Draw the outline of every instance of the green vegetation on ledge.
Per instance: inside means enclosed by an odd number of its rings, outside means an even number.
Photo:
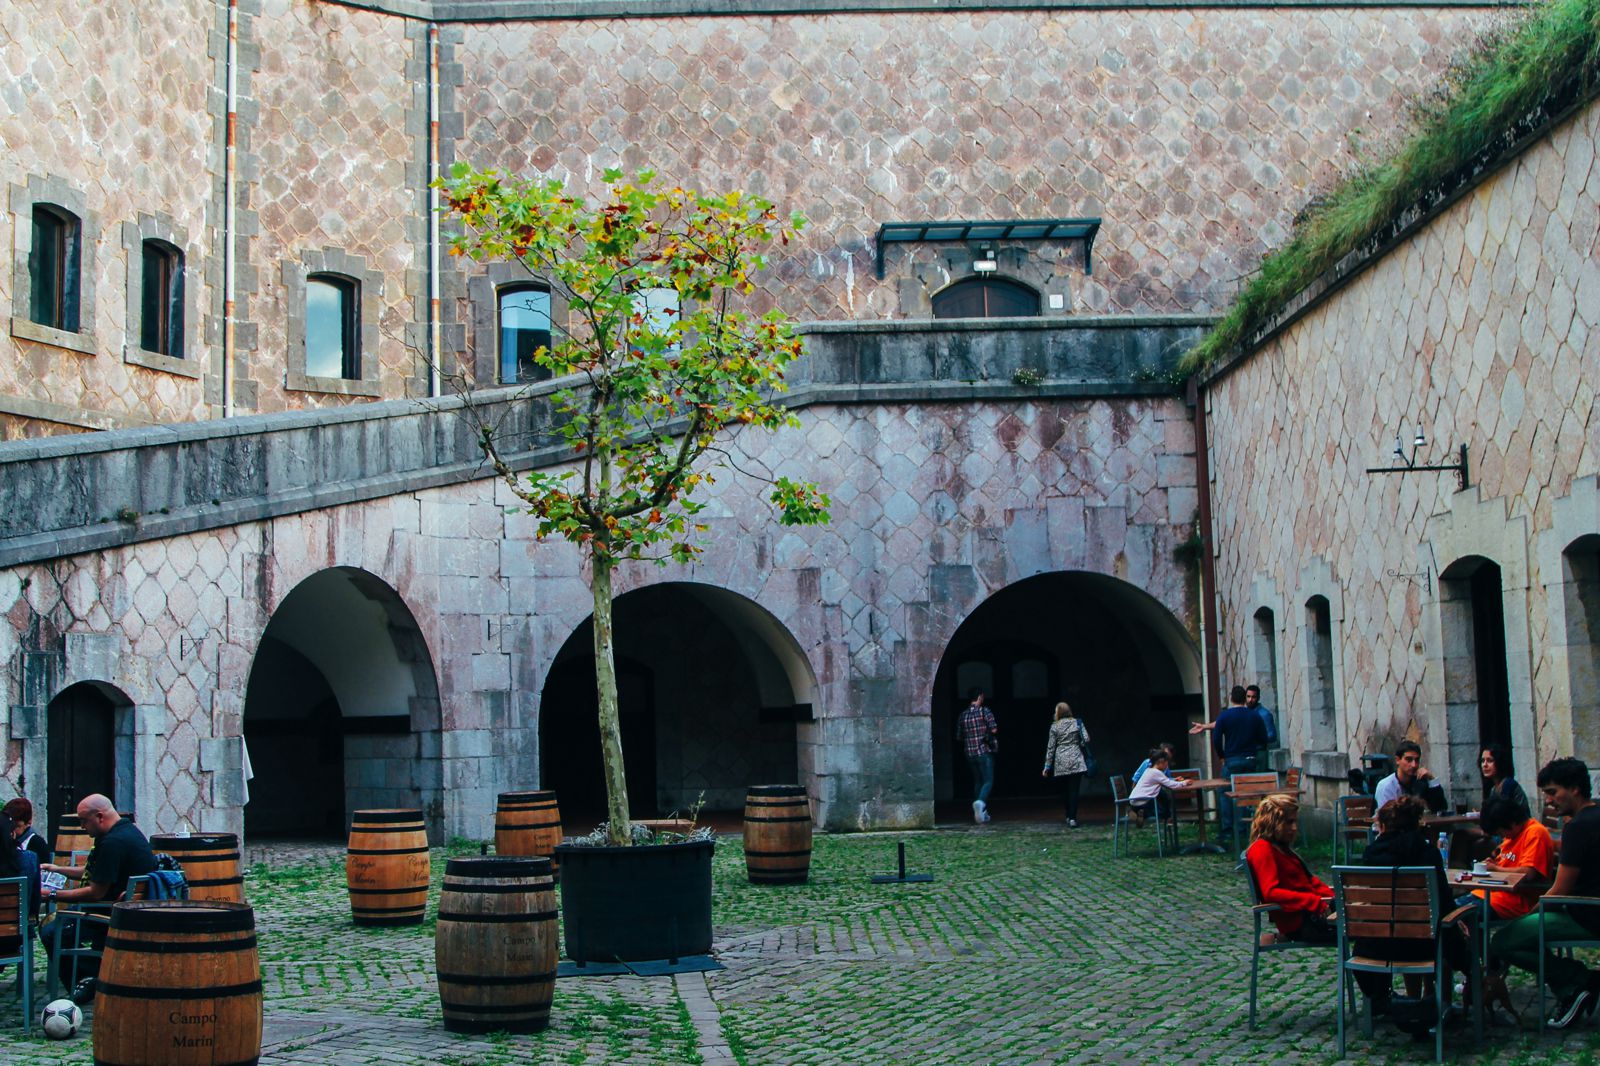
[[[1524,119],[1555,102],[1593,92],[1600,69],[1600,0],[1555,0],[1532,9],[1526,17],[1481,41],[1473,53],[1449,72],[1436,93],[1419,107],[1416,128],[1392,156],[1362,169],[1303,213],[1288,244],[1270,255],[1217,326],[1184,356],[1179,369],[1189,375],[1203,370],[1244,345],[1295,297],[1343,259],[1377,236],[1408,209],[1454,189],[1486,155],[1505,147],[1498,143]]]

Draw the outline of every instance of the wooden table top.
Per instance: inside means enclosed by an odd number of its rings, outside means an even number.
[[[1447,815],[1442,814],[1425,816],[1422,820],[1423,827],[1444,827],[1476,824],[1480,818],[1478,812],[1469,812],[1461,814]]]
[[[1487,891],[1509,891],[1517,889],[1530,875],[1524,871],[1499,871],[1486,874],[1480,879],[1465,870],[1451,875],[1451,883],[1468,889],[1483,889]]]

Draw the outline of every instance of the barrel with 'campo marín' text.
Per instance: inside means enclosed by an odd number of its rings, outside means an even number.
[[[558,959],[557,913],[552,862],[546,858],[489,857],[456,859],[447,861],[436,928],[436,964],[445,1028],[459,1032],[536,1032],[548,1026]]]
[[[380,809],[354,811],[347,852],[347,883],[355,925],[388,926],[419,924],[423,921],[430,876],[428,844],[421,809]]]
[[[240,854],[238,836],[229,833],[182,835],[159,835],[149,838],[153,851],[170,855],[181,864],[191,899],[205,899],[244,903],[243,878],[240,871]]]
[[[562,828],[556,792],[547,790],[500,793],[498,799],[495,820],[495,853],[504,856],[551,857],[554,848],[562,842]]]
[[[120,903],[113,908],[97,983],[93,1032],[93,1059],[97,1066],[214,1066],[258,1063],[264,1026],[262,986],[252,907],[238,903],[187,900]]]
[[[765,884],[803,883],[807,880],[812,846],[812,822],[806,790],[801,785],[760,785],[749,788],[744,815],[744,846],[748,878],[752,883]]]

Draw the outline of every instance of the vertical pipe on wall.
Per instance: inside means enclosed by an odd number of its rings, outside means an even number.
[[[437,24],[429,24],[427,50],[428,114],[428,192],[427,196],[429,267],[429,330],[428,349],[429,371],[429,396],[436,397],[441,394],[442,333],[439,231],[439,190],[433,186],[439,177],[440,150],[439,91],[439,30]]]
[[[227,43],[225,65],[225,88],[226,104],[223,188],[224,207],[222,224],[223,264],[223,310],[221,364],[222,416],[229,419],[235,413],[233,393],[233,361],[235,352],[236,218],[235,191],[236,169],[238,0],[228,0]]]
[[[1209,465],[1209,449],[1205,408],[1207,396],[1196,377],[1189,380],[1188,397],[1194,413],[1198,498],[1198,533],[1201,539],[1200,561],[1202,650],[1207,721],[1216,719],[1216,704],[1220,694],[1220,677],[1217,635],[1218,620],[1213,559],[1213,536]],[[1208,742],[1208,761],[1211,746]]]

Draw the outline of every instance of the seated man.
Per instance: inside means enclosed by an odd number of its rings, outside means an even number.
[[[1600,897],[1600,808],[1591,796],[1591,781],[1587,765],[1574,758],[1557,758],[1540,770],[1536,781],[1549,807],[1562,816],[1571,818],[1562,833],[1555,879],[1547,895]],[[1563,1029],[1581,1015],[1592,1014],[1600,988],[1600,977],[1575,958],[1560,956],[1550,951],[1545,958],[1545,979],[1559,1004],[1547,1025]],[[1537,974],[1539,968],[1540,914],[1529,914],[1511,923],[1494,936],[1490,954],[1515,967]],[[1600,906],[1574,908],[1569,912],[1550,911],[1543,915],[1547,940],[1600,938]]]
[[[1448,804],[1443,787],[1421,763],[1421,747],[1413,741],[1402,741],[1396,749],[1396,771],[1379,781],[1375,791],[1375,805],[1380,808],[1403,795],[1413,796],[1422,799],[1430,811],[1437,813],[1446,809]]]
[[[1171,757],[1168,751],[1158,748],[1149,750],[1147,764],[1129,794],[1130,807],[1140,820],[1153,812],[1163,819],[1170,817],[1171,802],[1162,789],[1184,789],[1191,786],[1192,782],[1171,777],[1168,773]]]
[[[1484,833],[1503,838],[1486,865],[1491,872],[1508,873],[1524,873],[1532,884],[1528,890],[1488,892],[1479,888],[1473,895],[1487,897],[1495,918],[1509,920],[1530,914],[1536,905],[1540,889],[1554,877],[1556,862],[1555,846],[1549,830],[1541,823],[1531,818],[1526,806],[1498,796],[1491,796],[1484,804],[1479,823]]]
[[[84,882],[79,888],[45,890],[45,896],[64,906],[114,902],[124,890],[129,878],[150,873],[156,869],[156,860],[148,840],[132,822],[122,818],[108,797],[93,793],[78,804],[76,811],[85,831],[94,842],[83,868],[62,867],[51,864],[43,864],[44,871],[56,872]],[[93,993],[93,974],[99,969],[96,960],[80,960],[79,970],[91,974],[70,991],[75,1002],[85,1002]],[[107,929],[99,923],[87,923],[88,942],[97,950],[103,947]],[[64,919],[57,918],[40,928],[40,937],[49,953],[54,950],[56,923]],[[64,986],[68,978],[65,972],[59,971]]]

